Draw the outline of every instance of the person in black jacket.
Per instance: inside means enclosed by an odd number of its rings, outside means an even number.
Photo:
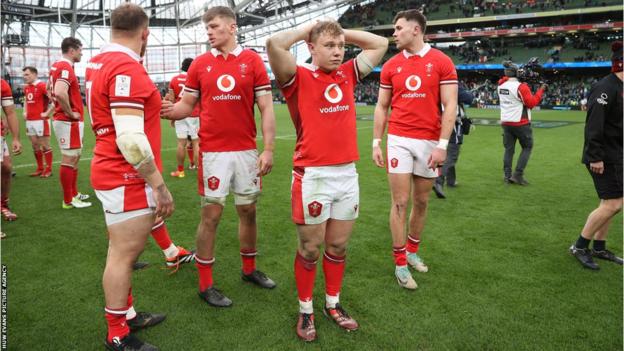
[[[612,73],[605,77],[593,86],[589,97],[585,131],[585,140],[582,161],[588,169],[592,177],[598,196],[601,200],[598,208],[590,213],[583,229],[576,243],[570,247],[570,253],[586,268],[598,270],[599,266],[593,261],[594,257],[614,262],[622,266],[622,259],[606,249],[606,239],[612,218],[622,209],[623,187],[623,130],[623,120],[622,83],[623,79],[622,58],[623,54],[621,41],[612,44]],[[593,238],[593,248],[589,250],[589,244]]]
[[[454,128],[450,137],[447,152],[447,158],[444,163],[440,174],[436,179],[433,189],[437,197],[443,199],[447,196],[443,193],[443,188],[445,181],[448,187],[454,187],[457,185],[456,180],[456,175],[455,166],[458,160],[461,146],[463,142],[464,134],[462,127],[462,120],[467,117],[465,112],[464,105],[470,105],[474,99],[473,95],[462,83],[458,89],[458,112]]]

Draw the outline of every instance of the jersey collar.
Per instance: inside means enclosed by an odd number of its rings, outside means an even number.
[[[301,66],[313,72],[315,72],[318,68],[319,67],[310,63],[302,63]]]
[[[235,49],[229,53],[229,55],[238,56],[240,55],[243,50],[243,49],[241,45],[237,45]],[[215,48],[212,48],[210,51],[214,57],[221,55],[223,56],[223,52],[220,51]]]
[[[404,53],[405,58],[409,58],[413,56],[420,56],[421,58],[425,56],[430,50],[431,48],[430,44],[426,43],[425,44],[422,49],[418,52],[414,54],[410,53],[406,50],[403,50],[403,55]]]
[[[119,52],[127,54],[129,56],[140,63],[142,60],[140,56],[135,52],[129,48],[125,46],[115,43],[109,43],[102,46],[100,51],[102,52],[100,53],[115,52]]]
[[[64,61],[68,63],[73,67],[74,66],[74,62],[67,59],[63,57],[62,57],[58,60],[60,61]]]

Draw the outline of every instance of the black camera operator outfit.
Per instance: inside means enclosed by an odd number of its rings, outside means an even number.
[[[518,67],[512,63],[506,61],[505,66],[505,76],[499,81],[498,94],[500,103],[501,121],[503,132],[503,144],[505,148],[503,164],[504,168],[504,180],[508,183],[515,183],[521,185],[526,185],[529,183],[523,178],[524,170],[529,160],[533,145],[533,138],[531,126],[531,109],[538,105],[541,101],[544,90],[543,85],[533,96],[528,84],[518,81]],[[516,164],[515,170],[512,175],[512,167],[516,141],[520,143],[522,150]]]

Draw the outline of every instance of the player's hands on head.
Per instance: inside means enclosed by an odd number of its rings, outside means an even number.
[[[171,194],[164,183],[154,189],[153,193],[156,204],[155,214],[160,217],[164,219],[170,216],[174,211],[174,204],[173,199]]]
[[[269,150],[266,150],[262,152],[258,158],[257,162],[257,166],[258,170],[257,176],[263,176],[268,174],[271,172],[273,165],[273,151]]]
[[[429,158],[428,163],[428,167],[433,170],[436,170],[437,168],[442,166],[446,158],[447,151],[441,148],[435,147],[432,152]]]
[[[380,147],[378,146],[374,146],[372,152],[372,159],[376,166],[381,168],[385,167],[385,164],[382,151]]]

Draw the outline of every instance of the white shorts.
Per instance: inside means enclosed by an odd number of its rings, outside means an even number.
[[[119,187],[108,190],[95,190],[95,194],[102,204],[105,215],[106,224],[109,225],[122,222],[141,215],[153,213],[156,205],[152,192],[152,188],[146,184],[134,184]]]
[[[229,152],[200,152],[199,173],[201,176],[199,187],[199,193],[201,197],[218,198],[224,198],[229,194],[230,190],[235,194],[235,200],[236,204],[240,204],[238,196],[246,196],[259,195],[261,191],[261,178],[257,176],[258,172],[257,163],[258,157],[258,153],[256,149],[239,151]]]
[[[26,120],[26,136],[49,137],[50,135],[50,127],[49,120]]]
[[[193,140],[198,139],[199,121],[199,117],[188,117],[181,120],[175,120],[175,127],[176,135],[178,139],[187,139],[188,136]]]
[[[57,121],[53,121],[53,126],[54,130],[59,146],[61,150],[66,149],[81,149],[82,147],[83,134],[84,126],[84,122],[80,121],[73,122],[61,121]]]
[[[359,193],[358,176],[354,162],[344,165],[334,166],[295,168],[293,172],[291,191],[292,219],[297,224],[320,224],[331,218],[339,220],[355,220],[359,213]]]
[[[439,171],[430,169],[427,164],[433,150],[437,145],[437,141],[409,138],[389,134],[387,141],[387,164],[388,173],[399,174],[412,174],[426,178],[436,178]]]

